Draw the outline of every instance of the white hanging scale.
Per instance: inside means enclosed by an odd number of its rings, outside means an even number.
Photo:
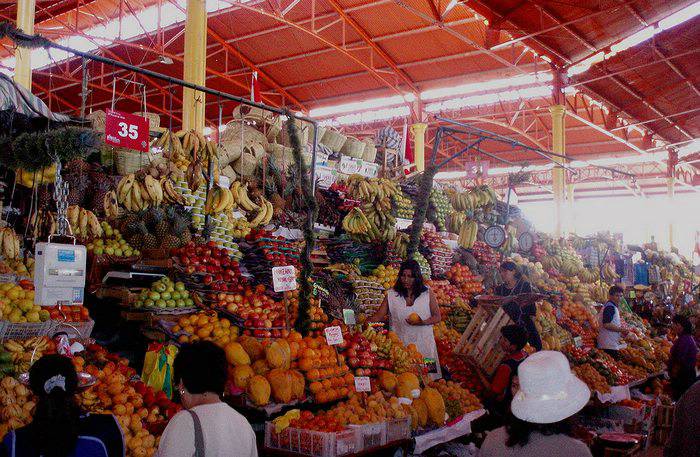
[[[496,225],[492,225],[487,228],[484,233],[484,240],[488,246],[495,249],[499,248],[505,243],[506,237],[506,233],[503,227]]]

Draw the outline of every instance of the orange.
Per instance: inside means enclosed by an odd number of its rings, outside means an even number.
[[[321,382],[315,381],[316,382],[312,382],[309,386],[309,390],[315,395],[323,389]]]
[[[308,379],[313,380],[315,380],[321,377],[322,376],[319,371],[320,370],[314,369],[310,370],[309,370],[307,374]]]
[[[308,371],[314,368],[314,363],[313,365],[314,360],[306,358],[302,358],[301,360],[300,358],[298,365],[300,370],[304,371]]]

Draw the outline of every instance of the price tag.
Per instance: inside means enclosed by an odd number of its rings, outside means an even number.
[[[580,348],[581,347],[583,343],[582,342],[582,337],[578,336],[577,336],[572,340],[574,340],[574,344],[576,348]]]
[[[379,165],[371,162],[362,161],[362,166],[359,172],[360,175],[370,178],[376,177],[378,175]]]
[[[147,118],[108,109],[106,113],[105,126],[105,143],[114,146],[137,150],[143,152],[148,152],[149,148],[149,122]]]
[[[341,155],[340,168],[341,173],[348,174],[358,174],[362,168],[363,161],[360,159],[355,159],[349,156]]]
[[[371,392],[370,378],[366,376],[361,376],[357,377],[358,376],[354,377],[355,387],[356,392]]]
[[[315,177],[317,184],[319,188],[326,189],[330,187],[337,179],[337,171],[327,166],[322,166],[320,165],[315,167]]]
[[[273,288],[275,292],[283,292],[297,289],[296,272],[295,267],[290,265],[291,266],[274,267],[272,268]]]
[[[218,185],[220,188],[224,188],[228,189],[230,186],[230,179],[229,177],[224,175],[220,175],[218,181]]]
[[[331,326],[324,329],[327,344],[331,346],[343,343],[344,339],[343,338],[342,331],[340,326]]]
[[[350,309],[343,309],[343,315],[344,323],[347,325],[355,325],[356,323],[356,319],[354,310]]]

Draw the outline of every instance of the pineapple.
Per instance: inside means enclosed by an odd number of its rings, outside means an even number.
[[[126,226],[126,231],[130,234],[128,240],[129,244],[133,247],[140,250],[143,249],[145,240],[145,234],[141,230],[141,224],[145,230],[145,225],[141,222],[133,222]]]
[[[189,244],[192,238],[191,233],[188,226],[189,225],[186,219],[180,216],[175,216],[173,226],[174,232],[178,239],[180,247]]]
[[[172,230],[170,225],[164,216],[163,212],[158,208],[154,208],[155,211],[153,216],[154,226],[154,232],[156,237],[160,240],[164,240],[167,236],[172,235]]]

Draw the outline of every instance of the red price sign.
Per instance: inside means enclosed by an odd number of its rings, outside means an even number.
[[[137,150],[143,152],[147,152],[149,147],[149,122],[147,118],[117,111],[108,109],[106,113],[105,130],[105,143],[114,146]]]
[[[284,266],[280,267],[273,267],[272,270],[273,288],[275,292],[281,292],[293,290],[297,289],[296,271],[294,266]]]
[[[332,326],[324,329],[324,331],[327,343],[329,346],[340,344],[344,341],[341,328],[340,326]]]
[[[371,392],[370,378],[366,376],[360,376],[354,378],[356,392]]]

